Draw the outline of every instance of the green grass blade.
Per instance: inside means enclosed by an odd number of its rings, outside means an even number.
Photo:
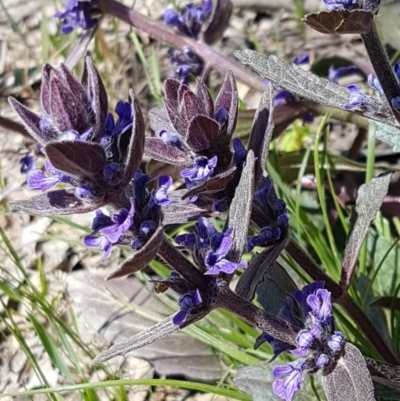
[[[177,380],[153,379],[141,379],[137,380],[115,380],[92,383],[88,383],[78,384],[53,388],[38,389],[27,391],[0,394],[0,398],[5,397],[13,397],[30,396],[40,394],[52,394],[90,389],[98,389],[102,388],[141,385],[154,386],[168,386],[214,394],[230,398],[241,401],[251,401],[251,397],[238,391],[201,383]]]

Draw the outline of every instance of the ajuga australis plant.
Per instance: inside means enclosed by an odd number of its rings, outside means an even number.
[[[305,16],[307,24],[324,33],[359,33],[363,39],[378,78],[370,78],[370,83],[379,93],[378,98],[366,96],[356,87],[343,88],[272,56],[266,57],[250,50],[238,52],[236,57],[272,82],[267,85],[254,118],[247,147],[234,136],[238,115],[238,94],[233,73],[229,71],[214,101],[203,79],[197,78],[195,91],[179,80],[169,79],[164,83],[165,96],[162,108],[150,110],[148,115],[154,136],[145,138],[144,120],[135,96],[131,92],[131,102],[117,102],[116,117],[108,111],[108,99],[101,78],[88,57],[81,83],[62,65],[56,69],[48,65],[43,68],[41,95],[41,115],[34,113],[12,98],[10,103],[31,134],[40,144],[46,157],[44,169],[30,171],[27,186],[43,192],[31,199],[12,202],[12,208],[34,214],[55,215],[96,211],[91,234],[83,238],[87,247],[99,247],[107,258],[115,245],[123,245],[133,251],[107,278],[115,278],[139,271],[157,256],[171,269],[170,275],[158,284],[157,293],[171,289],[179,294],[179,311],[152,327],[98,355],[93,362],[98,363],[149,344],[200,320],[216,308],[223,308],[261,331],[255,347],[266,341],[272,345],[275,359],[282,352],[290,353],[295,359],[287,364],[270,368],[274,381],[271,385],[276,396],[288,401],[300,390],[305,374],[319,374],[329,400],[374,400],[373,380],[400,389],[399,358],[391,344],[383,338],[362,310],[348,294],[360,248],[388,190],[390,173],[381,175],[359,189],[352,228],[343,257],[340,283],[328,276],[296,242],[289,230],[289,212],[284,201],[278,197],[265,166],[273,130],[274,100],[272,83],[299,97],[360,114],[376,122],[381,138],[400,148],[399,117],[400,92],[397,67],[393,70],[388,64],[373,25],[378,2],[350,0],[325,1],[328,11]],[[345,341],[345,335],[336,329],[332,303],[338,303],[355,323],[385,362],[364,358],[358,348]],[[210,3],[204,2],[200,11],[192,5],[183,14],[169,13],[165,19],[182,33],[195,37]],[[139,169],[144,155],[180,168],[179,189],[170,190],[172,180],[169,176],[151,177]],[[277,260],[285,250],[313,280],[300,290]],[[163,232],[166,225],[193,222],[193,231],[170,240]],[[272,272],[276,276],[268,285],[284,294],[279,304],[262,292]],[[260,251],[247,264],[242,253],[252,251],[256,246]],[[224,220],[224,228],[218,231],[210,217]],[[241,274],[233,291],[230,284],[238,270]],[[150,189],[150,183],[157,179],[157,189]],[[78,7],[80,2],[70,3],[71,11]],[[256,296],[260,307],[251,302]]]

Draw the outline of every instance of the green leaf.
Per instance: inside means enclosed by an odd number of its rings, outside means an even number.
[[[43,346],[49,357],[52,363],[69,382],[73,383],[74,381],[70,372],[58,350],[57,346],[47,331],[39,321],[31,314],[29,314],[29,318],[37,334],[41,341]]]

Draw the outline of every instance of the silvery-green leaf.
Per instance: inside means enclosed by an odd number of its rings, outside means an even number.
[[[65,190],[57,190],[51,191],[37,195],[28,199],[14,201],[9,203],[10,207],[25,212],[36,215],[48,216],[55,215],[65,215],[87,213],[95,210],[103,206],[104,202],[100,199],[95,201],[84,202],[86,200],[76,197],[73,189],[67,189]]]
[[[326,393],[328,401],[375,401],[373,384],[363,356],[357,347],[349,343],[345,343],[344,354],[337,362],[337,364],[331,373],[322,376],[322,383]]]
[[[250,66],[254,70],[263,78],[267,78],[279,86],[294,94],[316,102],[341,109],[343,105],[349,104],[350,96],[350,92],[344,87],[335,84],[326,79],[317,76],[304,70],[300,67],[294,64],[289,64],[275,56],[266,56],[251,50],[235,51],[235,56],[243,63]],[[378,99],[372,98],[368,98],[371,105],[367,110],[358,107],[353,111],[368,118],[394,126],[399,125],[391,111],[388,104],[381,103]]]
[[[394,152],[400,152],[400,131],[398,128],[382,123],[374,121],[369,121],[375,128],[375,132],[374,137],[388,144],[392,147]]]
[[[257,184],[262,174],[266,174],[266,164],[269,150],[269,146],[272,139],[272,135],[274,131],[274,122],[273,118],[274,108],[274,102],[273,85],[270,83],[263,94],[256,112],[254,118],[249,139],[248,150],[253,150],[256,161],[256,182]]]
[[[392,173],[387,172],[373,179],[359,188],[356,203],[354,216],[352,218],[351,231],[347,241],[342,264],[342,271],[340,283],[343,288],[347,288],[350,284],[353,275],[356,262],[362,245],[371,223],[375,218],[382,204],[383,200],[387,193]]]
[[[239,262],[245,246],[252,208],[252,202],[250,201],[253,197],[254,189],[255,171],[255,159],[253,151],[249,150],[239,183],[236,189],[235,194],[230,206],[229,215],[226,226],[233,229],[233,245],[228,255],[228,259],[235,262]]]
[[[169,317],[146,330],[145,330],[130,338],[114,345],[107,350],[102,352],[93,360],[92,364],[101,363],[117,356],[122,356],[137,349],[153,343],[179,330],[179,326],[175,325],[172,321],[172,316]]]

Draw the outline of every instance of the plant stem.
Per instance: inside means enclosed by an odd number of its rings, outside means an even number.
[[[260,77],[239,63],[226,57],[205,44],[184,36],[179,35],[160,21],[156,21],[133,10],[114,0],[102,0],[101,5],[102,11],[124,21],[138,30],[146,33],[155,39],[162,41],[176,48],[180,48],[187,46],[206,62],[222,72],[226,73],[226,71],[231,70],[237,79],[254,89],[261,92],[265,91],[265,85]]]
[[[399,83],[388,58],[380,39],[374,22],[367,33],[361,35],[370,60],[374,68],[375,73],[379,80],[386,98],[398,122],[400,122],[400,112],[394,108],[392,104],[392,100],[400,96],[400,88]]]
[[[254,327],[259,328],[263,332],[267,333],[276,339],[295,346],[295,339],[300,329],[285,321],[255,306],[255,305],[227,289],[219,296],[217,308],[218,306],[238,316],[246,322]]]
[[[32,136],[30,135],[23,125],[14,121],[10,120],[7,118],[0,116],[0,126],[8,130],[14,131],[19,133],[23,135],[25,137],[33,140]]]
[[[200,290],[206,291],[209,286],[207,278],[198,270],[185,257],[164,237],[160,247],[158,251],[158,256],[162,258],[169,266],[175,270],[182,276],[190,283]]]

